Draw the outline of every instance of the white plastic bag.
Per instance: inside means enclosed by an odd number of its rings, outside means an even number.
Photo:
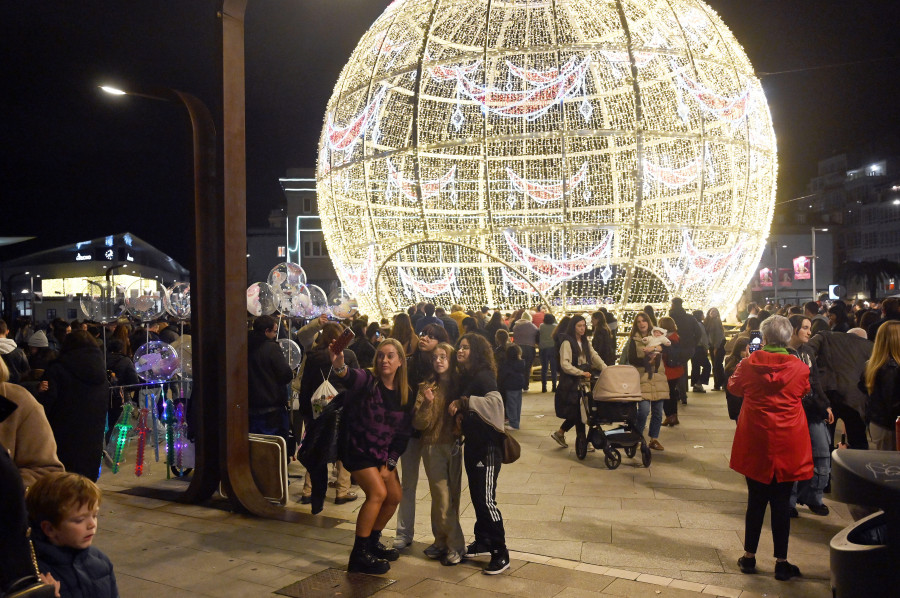
[[[313,415],[314,419],[318,418],[325,406],[338,394],[337,391],[331,383],[326,379],[312,394],[311,400]]]

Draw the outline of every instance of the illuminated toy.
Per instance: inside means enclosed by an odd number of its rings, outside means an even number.
[[[624,315],[650,305],[662,309],[677,295],[689,306],[730,308],[751,278],[764,248],[774,208],[777,163],[775,138],[766,99],[745,52],[715,12],[699,0],[604,2],[593,0],[396,0],[361,39],[338,80],[328,104],[318,150],[317,179],[318,206],[329,252],[345,292],[357,299],[362,313],[388,315],[419,301],[512,309],[545,301],[556,312],[589,312],[603,304]]]

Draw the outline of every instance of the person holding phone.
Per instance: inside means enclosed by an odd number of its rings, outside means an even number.
[[[810,435],[801,398],[810,391],[809,368],[805,363],[789,353],[787,347],[794,331],[790,321],[782,316],[771,316],[762,323],[761,329],[764,346],[739,363],[727,386],[730,393],[744,397],[732,448],[730,467],[745,476],[748,490],[748,499],[745,519],[744,554],[737,562],[742,573],[756,573],[756,553],[766,509],[771,504],[771,521],[774,549],[776,579],[784,581],[801,574],[799,568],[787,561],[788,544],[790,529],[790,497],[794,482],[811,478],[814,472]]]
[[[393,548],[386,548],[380,541],[383,529],[394,514],[401,499],[402,491],[396,467],[412,433],[412,414],[415,403],[408,385],[406,355],[401,344],[395,339],[386,339],[377,347],[373,371],[349,368],[344,361],[344,352],[329,351],[334,372],[348,389],[345,395],[343,411],[344,433],[340,442],[342,462],[345,468],[351,472],[366,496],[360,508],[356,523],[356,536],[349,560],[348,571],[372,574],[385,574],[390,568],[389,562],[399,559],[399,551]]]

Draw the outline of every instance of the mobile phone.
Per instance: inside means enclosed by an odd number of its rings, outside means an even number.
[[[762,339],[760,331],[750,331],[750,342],[748,346],[748,353],[752,353],[757,350],[762,348]]]
[[[349,328],[345,328],[341,335],[334,342],[331,351],[337,355],[341,353],[350,343],[355,337],[353,330]]]

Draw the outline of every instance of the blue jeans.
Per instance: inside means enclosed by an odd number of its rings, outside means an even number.
[[[795,482],[793,488],[790,499],[790,506],[795,507],[797,503],[813,506],[822,506],[824,490],[827,485],[831,470],[831,452],[832,440],[827,425],[823,420],[818,422],[810,422],[808,426],[811,440],[814,471],[812,479]]]
[[[520,420],[522,401],[522,390],[506,390],[506,416],[509,421],[509,425],[515,429],[519,429],[520,425]]]
[[[652,401],[646,400],[641,400],[638,406],[637,427],[639,431],[642,435],[647,421],[648,414],[650,415],[649,438],[658,438],[663,417],[663,400]]]
[[[541,376],[542,388],[546,388],[548,368],[550,372],[552,384],[552,388],[555,389],[557,381],[558,356],[555,347],[540,348],[541,372]]]

